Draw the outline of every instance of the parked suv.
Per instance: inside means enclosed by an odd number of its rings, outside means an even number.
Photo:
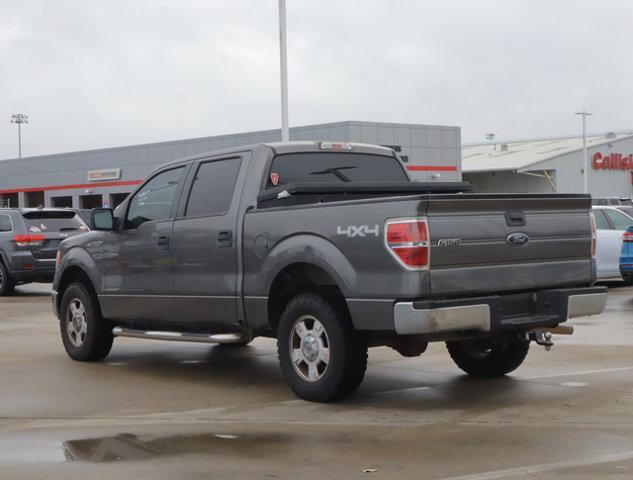
[[[22,209],[0,208],[0,296],[7,295],[13,292],[15,285],[33,282],[51,282],[54,276],[56,252],[60,242],[66,238],[87,231],[88,227],[74,211],[57,209]]]
[[[325,142],[294,142],[256,145],[194,156],[160,167],[115,210],[95,209],[92,214],[93,232],[63,241],[59,250],[59,264],[53,285],[53,305],[59,319],[62,342],[71,359],[94,362],[108,356],[115,336],[201,342],[245,344],[257,335],[277,338],[279,362],[286,380],[297,396],[314,401],[330,401],[354,393],[365,375],[368,347],[388,345],[407,357],[420,355],[430,341],[446,341],[450,355],[459,367],[473,376],[500,376],[512,371],[524,362],[531,340],[550,348],[552,333],[570,333],[571,328],[558,325],[570,318],[599,314],[606,304],[606,287],[592,287],[595,277],[595,231],[590,196],[582,194],[469,194],[467,182],[412,182],[396,153],[385,147]]]

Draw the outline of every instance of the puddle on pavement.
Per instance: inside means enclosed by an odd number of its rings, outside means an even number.
[[[159,437],[144,437],[131,434],[120,434],[115,436],[93,439],[70,440],[63,442],[63,452],[67,461],[78,461],[95,463],[104,462],[142,460],[165,456],[202,453],[208,454],[212,453],[225,455],[233,453],[243,455],[247,452],[251,455],[264,454],[270,449],[270,445],[284,442],[286,436],[278,434],[238,435],[222,433],[202,434]]]
[[[288,435],[275,433],[249,434],[234,434],[220,432],[216,433],[167,436],[147,436],[125,433],[106,437],[68,440],[61,443],[54,442],[39,444],[35,442],[21,448],[1,448],[0,461],[24,463],[55,462],[86,462],[95,463],[144,460],[166,456],[202,453],[207,454],[230,455],[267,456],[272,448],[278,448],[289,440]]]

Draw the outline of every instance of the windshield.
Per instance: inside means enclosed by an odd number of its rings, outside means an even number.
[[[38,211],[34,212],[25,212],[23,215],[29,233],[54,233],[70,231],[87,231],[88,229],[86,225],[74,211]]]
[[[276,156],[273,160],[268,180],[268,188],[298,182],[330,182],[334,183],[345,182],[408,182],[409,180],[398,158],[383,155],[336,152],[313,152],[311,153],[296,153]]]

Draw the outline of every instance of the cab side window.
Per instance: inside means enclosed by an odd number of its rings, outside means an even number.
[[[633,220],[621,213],[617,211],[613,210],[605,210],[604,214],[605,213],[611,221],[615,228],[615,230],[626,230],[633,225]]]
[[[596,226],[597,230],[610,230],[611,228],[604,214],[602,209],[594,209],[594,213],[596,222]]]
[[[171,215],[171,211],[177,189],[185,167],[179,167],[174,169],[163,172],[155,176],[140,189],[130,201],[129,209],[126,217],[125,228],[129,229],[133,228],[137,228],[145,222],[165,220],[169,219]]]
[[[227,212],[231,203],[241,162],[241,158],[231,158],[201,163],[194,179],[186,209],[185,217],[222,215]]]
[[[8,232],[12,231],[12,225],[10,217],[7,215],[0,215],[0,232]]]

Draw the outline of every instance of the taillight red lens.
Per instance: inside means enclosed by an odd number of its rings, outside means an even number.
[[[623,242],[633,242],[633,232],[629,231],[624,232],[624,233],[622,238]]]
[[[14,240],[18,246],[24,247],[25,246],[38,246],[42,244],[45,240],[45,236],[41,234],[27,234],[25,235],[15,235]]]
[[[392,223],[387,225],[387,243],[393,243],[420,242],[428,241],[428,234],[426,221],[411,221],[413,222],[399,223]]]
[[[429,248],[427,245],[422,247],[399,247],[393,248],[393,252],[408,266],[413,267],[420,268],[428,266]]]
[[[387,248],[401,265],[408,269],[424,269],[429,267],[430,261],[430,253],[428,223],[426,219],[400,219],[387,222],[385,232]]]

